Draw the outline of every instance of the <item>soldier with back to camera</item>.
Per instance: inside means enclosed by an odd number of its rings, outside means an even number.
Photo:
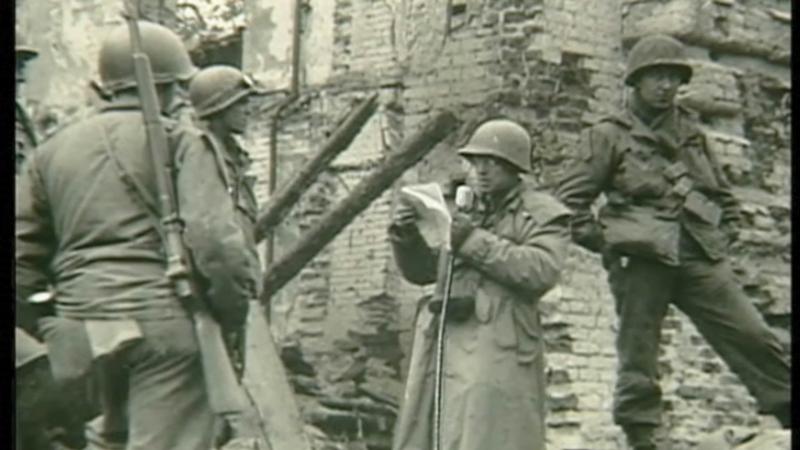
[[[47,342],[56,378],[75,381],[91,374],[100,384],[103,415],[88,426],[89,448],[125,448],[129,450],[208,450],[212,445],[214,416],[211,409],[192,315],[178,297],[170,276],[160,213],[156,169],[150,155],[127,26],[114,27],[100,46],[99,70],[103,91],[109,94],[108,102],[94,115],[66,127],[30,154],[20,180],[16,220],[16,280],[19,297],[24,298],[53,286],[56,316],[39,320],[39,329]],[[205,147],[198,129],[185,127],[163,116],[173,99],[178,83],[188,81],[197,71],[178,35],[161,25],[143,21],[138,23],[143,53],[150,59],[157,99],[168,138],[168,156],[174,163],[174,184],[182,225],[182,239],[192,259],[197,289],[225,330],[239,328],[246,318],[248,301],[255,293],[248,243],[235,217],[235,206],[226,188],[216,156]]]

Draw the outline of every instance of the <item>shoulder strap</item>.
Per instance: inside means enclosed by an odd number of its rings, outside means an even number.
[[[217,162],[217,165],[224,182],[229,193],[232,193],[233,187],[233,183],[230,175],[227,169],[223,152],[222,145],[213,134],[206,130],[202,130],[202,135],[204,139],[208,141]]]
[[[105,152],[112,164],[115,168],[123,184],[133,200],[144,208],[153,221],[155,227],[162,239],[166,236],[162,227],[161,218],[157,207],[154,200],[147,192],[143,185],[127,171],[114,150],[104,126],[99,124],[104,143],[103,147]]]
[[[560,217],[572,216],[572,211],[551,195],[537,190],[527,186],[524,186],[520,194],[521,200],[525,210],[529,213],[540,223],[547,223]]]

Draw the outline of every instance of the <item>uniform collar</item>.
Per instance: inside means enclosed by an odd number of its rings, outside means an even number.
[[[500,201],[496,202],[496,204],[487,196],[483,196],[482,201],[483,212],[487,214],[493,214],[503,209],[514,210],[519,207],[520,201],[520,194],[523,182],[520,180],[517,184],[512,187],[502,196]]]
[[[197,126],[209,136],[213,143],[221,148],[223,157],[229,161],[233,160],[242,165],[250,164],[251,160],[250,155],[241,144],[237,137],[233,135],[228,135],[227,137],[221,138],[211,131],[208,120],[199,120]]]

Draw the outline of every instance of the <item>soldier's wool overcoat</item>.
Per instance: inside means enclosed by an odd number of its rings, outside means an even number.
[[[558,281],[569,239],[567,209],[551,197],[522,182],[494,206],[483,202],[472,217],[475,227],[456,253],[451,298],[473,298],[475,310],[463,321],[449,320],[446,326],[446,344],[442,448],[450,450],[516,449],[533,450],[545,449],[544,352],[537,301]],[[435,348],[437,317],[423,306],[418,314],[407,383],[393,444],[394,450],[429,449],[431,441]],[[417,228],[407,229],[389,228],[396,260],[404,276],[413,283],[423,284],[435,282],[437,253],[427,246]]]

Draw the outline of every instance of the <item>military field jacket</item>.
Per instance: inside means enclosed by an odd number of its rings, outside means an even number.
[[[16,277],[17,297],[23,299],[52,285],[56,292],[59,315],[79,319],[137,319],[160,318],[186,314],[175,299],[165,272],[165,253],[156,217],[158,208],[154,168],[150,160],[144,125],[138,104],[117,102],[106,106],[96,115],[67,127],[32,152],[18,184],[16,218]],[[253,298],[251,261],[247,257],[245,237],[235,219],[233,203],[220,176],[215,155],[203,144],[199,130],[181,127],[165,120],[168,125],[170,146],[176,165],[175,181],[181,216],[185,223],[183,236],[198,271],[201,288],[211,301],[232,301]]]
[[[260,267],[255,230],[258,212],[258,205],[255,190],[256,177],[248,174],[252,161],[247,151],[233,138],[221,139],[214,134],[203,123],[202,127],[204,140],[214,152],[218,160],[219,172],[235,205],[236,217],[245,235],[249,255],[254,269],[253,277],[256,290],[260,293]]]
[[[687,110],[675,107],[648,127],[629,110],[624,114],[607,117],[582,133],[578,158],[563,178],[556,195],[575,212],[572,224],[573,241],[591,250],[612,249],[621,253],[653,258],[671,266],[679,264],[678,245],[681,228],[696,239],[710,259],[721,259],[727,252],[728,238],[719,228],[735,225],[739,218],[739,208],[719,163],[709,148],[705,135]],[[590,211],[591,205],[602,192],[608,201],[599,211],[599,224]],[[686,174],[676,181],[674,169],[678,165]],[[693,211],[712,212],[705,215]]]

